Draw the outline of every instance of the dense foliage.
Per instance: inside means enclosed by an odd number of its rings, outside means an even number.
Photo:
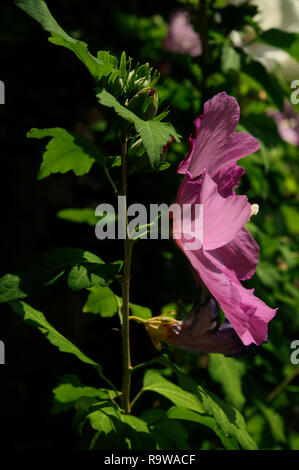
[[[277,46],[298,61],[299,34],[272,29],[264,32],[255,20],[256,7],[249,2],[232,5],[223,0],[170,2],[172,9],[188,9],[194,30],[200,36],[201,52],[167,50],[165,41],[171,11],[154,3],[150,14],[138,11],[134,1],[114,12],[113,20],[119,35],[99,34],[96,40],[89,30],[89,19],[94,31],[92,6],[81,24],[80,14],[68,22],[67,12],[73,2],[65,1],[63,8],[55,10],[55,1],[47,5],[41,0],[19,0],[15,4],[39,22],[50,35],[49,42],[67,49],[63,54],[76,54],[79,67],[92,77],[89,90],[80,89],[80,101],[94,93],[88,122],[80,127],[56,127],[59,123],[38,117],[25,132],[42,160],[37,178],[63,178],[65,173],[72,172],[71,178],[88,178],[85,185],[95,189],[90,206],[78,185],[73,207],[57,206],[57,215],[63,231],[66,223],[70,225],[67,245],[62,246],[59,236],[51,243],[20,267],[14,264],[0,280],[0,298],[29,325],[37,327],[50,343],[62,352],[71,354],[97,373],[88,377],[72,362],[53,389],[53,414],[63,413],[79,434],[78,448],[128,449],[299,449],[298,366],[291,359],[291,343],[299,338],[298,260],[297,256],[299,223],[296,205],[298,194],[298,143],[291,141],[281,130],[278,111],[282,113],[294,90],[279,68],[271,71],[246,50],[246,34],[251,34],[251,42]],[[260,142],[260,150],[237,163],[247,170],[236,193],[248,195],[249,202],[259,204],[260,211],[245,225],[261,247],[255,276],[244,284],[269,306],[279,310],[269,325],[268,341],[259,347],[256,355],[249,358],[228,357],[222,354],[201,352],[192,354],[164,343],[159,351],[150,343],[143,325],[131,322],[132,388],[130,407],[123,397],[120,336],[110,332],[124,322],[126,293],[120,288],[127,271],[123,263],[123,240],[97,241],[93,232],[98,219],[94,207],[101,202],[114,203],[115,194],[127,194],[122,161],[126,158],[128,178],[128,200],[132,202],[172,204],[182,178],[175,170],[188,153],[188,137],[193,131],[193,121],[202,112],[204,103],[215,95],[224,91],[237,99],[242,111],[237,131],[248,132]],[[162,313],[181,321],[191,309],[196,298],[196,289],[188,261],[171,240],[137,240],[133,250],[129,314],[142,322]],[[86,335],[87,342],[79,347],[58,330],[46,310],[57,290],[63,293],[53,308],[62,314],[69,298],[68,287],[76,297],[72,309],[92,317],[91,329],[99,332],[100,343],[92,347],[90,342],[97,342],[97,334]],[[84,230],[81,237],[84,244],[73,248],[72,236],[77,230]],[[92,42],[90,49],[101,51],[93,55],[85,43],[89,35]],[[60,24],[59,11],[65,14],[63,30]],[[34,29],[30,55],[35,55]],[[238,31],[243,43],[232,40]],[[54,71],[64,81],[57,63]],[[14,336],[27,333],[25,327]],[[288,117],[282,119],[287,126]]]

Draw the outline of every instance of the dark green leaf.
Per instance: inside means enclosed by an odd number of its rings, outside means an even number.
[[[288,32],[276,29],[269,29],[256,39],[256,42],[260,42],[264,43],[269,44],[283,50],[299,62],[299,34],[292,32]]]
[[[9,304],[15,312],[22,317],[25,322],[30,325],[38,327],[48,340],[50,342],[58,348],[62,352],[63,352],[75,355],[79,360],[94,367],[101,373],[102,367],[97,363],[84,354],[80,349],[67,339],[54,328],[46,319],[42,312],[40,312],[24,302],[20,301],[14,301]]]
[[[39,296],[49,291],[59,282],[65,280],[71,290],[79,290],[85,288],[89,288],[95,285],[106,285],[113,281],[118,274],[121,267],[122,262],[111,263],[105,264],[99,257],[81,249],[68,247],[66,248],[54,248],[37,256],[23,267],[19,269],[13,274],[7,274],[0,279],[0,302],[10,301],[31,296]]]
[[[268,73],[264,66],[259,62],[255,60],[251,57],[241,53],[242,60],[241,61],[241,69],[242,73],[247,75],[253,79],[261,88],[265,90],[274,104],[282,111],[284,104],[284,97],[285,93],[275,76]]]

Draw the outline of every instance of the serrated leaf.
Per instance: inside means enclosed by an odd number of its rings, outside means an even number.
[[[46,150],[43,155],[43,160],[38,175],[38,179],[43,179],[51,174],[58,173],[64,174],[69,171],[73,171],[78,176],[88,173],[93,163],[97,161],[101,166],[105,167],[105,160],[103,156],[96,145],[86,138],[80,135],[67,131],[62,128],[39,129],[33,128],[27,134],[27,138],[36,138],[40,139],[50,137],[52,138],[47,145]]]
[[[83,312],[93,313],[95,314],[99,314],[103,317],[111,317],[117,312],[118,306],[115,294],[114,295],[113,291],[108,287],[95,286],[89,289],[90,292],[86,303],[83,308]]]
[[[158,393],[162,395],[172,401],[175,405],[184,407],[188,403],[188,408],[201,413],[205,411],[200,402],[198,398],[194,395],[185,390],[169,381],[162,376],[157,371],[153,370],[148,370],[145,374],[143,384],[143,390],[153,391]]]
[[[40,23],[43,29],[51,33],[53,35],[48,40],[54,44],[62,46],[74,52],[77,57],[83,62],[95,80],[99,80],[104,76],[109,75],[115,67],[116,59],[114,58],[108,61],[103,58],[103,52],[99,57],[95,57],[88,51],[87,44],[82,41],[77,40],[68,35],[59,25],[48,9],[47,4],[42,0],[16,0],[16,5],[23,10],[30,16]]]
[[[212,379],[221,384],[226,400],[237,408],[241,410],[245,402],[245,397],[242,391],[242,377],[245,373],[246,368],[244,363],[233,358],[223,356],[222,354],[209,354],[209,364],[208,369]]]
[[[198,399],[205,412],[214,417],[220,431],[223,432],[226,438],[235,438],[245,450],[255,450],[258,448],[246,429],[246,424],[244,419],[240,412],[237,409],[226,403],[214,394],[206,389],[204,389],[194,381],[191,377],[179,370],[176,370],[180,383],[182,387],[195,395]]]
[[[226,436],[211,413],[207,413],[206,409],[202,406],[201,402],[195,394],[189,392],[167,380],[158,372],[154,370],[148,370],[144,377],[144,381],[143,390],[149,390],[154,391],[164,396],[177,406],[175,407],[176,411],[169,411],[168,417],[170,418],[191,420],[188,411],[192,410],[195,414],[191,416],[195,422],[197,422],[212,429],[221,440],[224,446],[228,449],[237,449],[238,447],[235,437]],[[184,414],[185,418],[182,418],[182,413]],[[187,410],[186,413],[182,410]]]
[[[28,295],[33,296],[39,296],[49,291],[60,282],[66,281],[70,289],[75,290],[79,290],[85,288],[89,288],[95,285],[106,285],[113,281],[118,274],[122,265],[121,261],[105,264],[103,260],[97,256],[87,251],[81,249],[68,247],[66,248],[54,248],[33,258],[32,260],[12,274],[7,274],[0,279],[0,303],[27,297]]]
[[[81,410],[89,406],[93,401],[105,400],[117,397],[116,391],[103,388],[98,388],[82,385],[80,381],[76,375],[70,374],[62,377],[58,385],[53,390],[54,397],[53,398],[54,405],[52,409],[52,414],[56,414],[61,412],[71,410],[74,406],[77,410]],[[85,407],[83,402],[87,398],[86,405]],[[87,400],[93,398],[92,402]]]
[[[62,352],[68,353],[74,355],[81,361],[87,364],[91,365],[95,368],[101,373],[103,368],[97,363],[84,354],[81,350],[70,341],[57,331],[46,319],[42,312],[40,312],[24,302],[20,301],[13,301],[9,303],[13,310],[19,315],[20,315],[27,324],[38,327],[41,332],[43,333],[50,343],[57,347]]]
[[[101,89],[96,95],[100,103],[105,106],[114,108],[115,111],[124,119],[134,124],[137,133],[141,135],[144,147],[148,155],[151,164],[153,168],[157,168],[159,166],[160,160],[164,146],[171,140],[171,136],[178,142],[180,141],[180,137],[170,123],[164,123],[153,120],[144,121],[128,109],[120,104],[114,96],[109,93],[104,89]]]
[[[207,414],[201,414],[187,408],[182,407],[174,406],[168,410],[167,414],[170,419],[175,419],[189,421],[197,423],[208,427],[215,432],[215,433],[220,439],[225,448],[231,450],[235,450],[239,449],[238,443],[235,438],[226,438],[223,432],[219,428],[215,419]]]

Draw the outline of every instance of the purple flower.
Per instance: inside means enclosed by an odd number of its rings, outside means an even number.
[[[213,298],[205,305],[196,305],[193,309],[187,316],[184,321],[180,321],[170,326],[168,334],[167,343],[180,348],[190,351],[199,351],[207,353],[221,353],[229,356],[240,357],[255,353],[257,349],[254,345],[244,346],[244,345],[227,319],[217,328],[218,315],[218,311],[216,303]]]
[[[179,232],[178,221],[174,220],[173,235],[179,237],[175,241],[185,254],[193,267],[199,282],[203,282],[220,305],[227,318],[244,345],[254,343],[258,345],[267,339],[267,323],[275,316],[276,309],[272,309],[254,295],[254,290],[245,289],[239,280],[249,279],[254,273],[258,259],[259,247],[244,226],[254,211],[245,196],[236,195],[234,188],[245,171],[236,165],[237,160],[254,152],[259,148],[258,141],[248,134],[242,132],[234,133],[239,120],[239,107],[237,101],[225,93],[220,93],[204,104],[204,112],[195,122],[195,137],[190,139],[190,152],[177,171],[186,175],[179,188],[176,200],[181,206],[185,204],[203,204],[203,234],[201,248],[194,250],[190,249],[190,233]]]
[[[284,112],[282,113],[278,111],[268,110],[267,114],[274,119],[277,125],[279,135],[284,141],[290,143],[295,146],[299,146],[299,115],[287,100],[285,100],[284,105]]]
[[[144,323],[146,329],[152,341],[156,348],[161,349],[161,342],[192,352],[221,353],[229,356],[242,357],[254,354],[257,350],[256,345],[244,346],[244,345],[227,319],[218,328],[218,309],[214,299],[210,299],[204,304],[199,300],[195,305],[190,313],[188,313],[184,321],[178,321],[166,315],[157,316],[146,320],[134,317],[131,318]]]
[[[191,23],[190,22],[190,14],[186,11],[177,11],[171,16],[170,20],[168,33],[164,41],[163,45],[164,49],[173,52],[183,54],[187,54],[193,57],[199,56],[202,52],[202,48],[200,39],[199,35],[195,32]]]

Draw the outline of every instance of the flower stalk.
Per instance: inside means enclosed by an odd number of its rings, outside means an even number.
[[[122,390],[121,401],[121,406],[128,415],[130,412],[130,400],[131,378],[131,373],[130,342],[129,317],[129,301],[130,283],[131,261],[132,256],[133,240],[129,239],[127,229],[128,222],[127,217],[127,211],[125,207],[126,221],[126,237],[124,243],[124,268],[122,280],[122,323],[121,327],[122,331],[122,346],[123,368]],[[127,195],[127,138],[125,138],[122,147],[122,181],[121,194],[126,197]],[[128,205],[125,198],[125,206]]]

